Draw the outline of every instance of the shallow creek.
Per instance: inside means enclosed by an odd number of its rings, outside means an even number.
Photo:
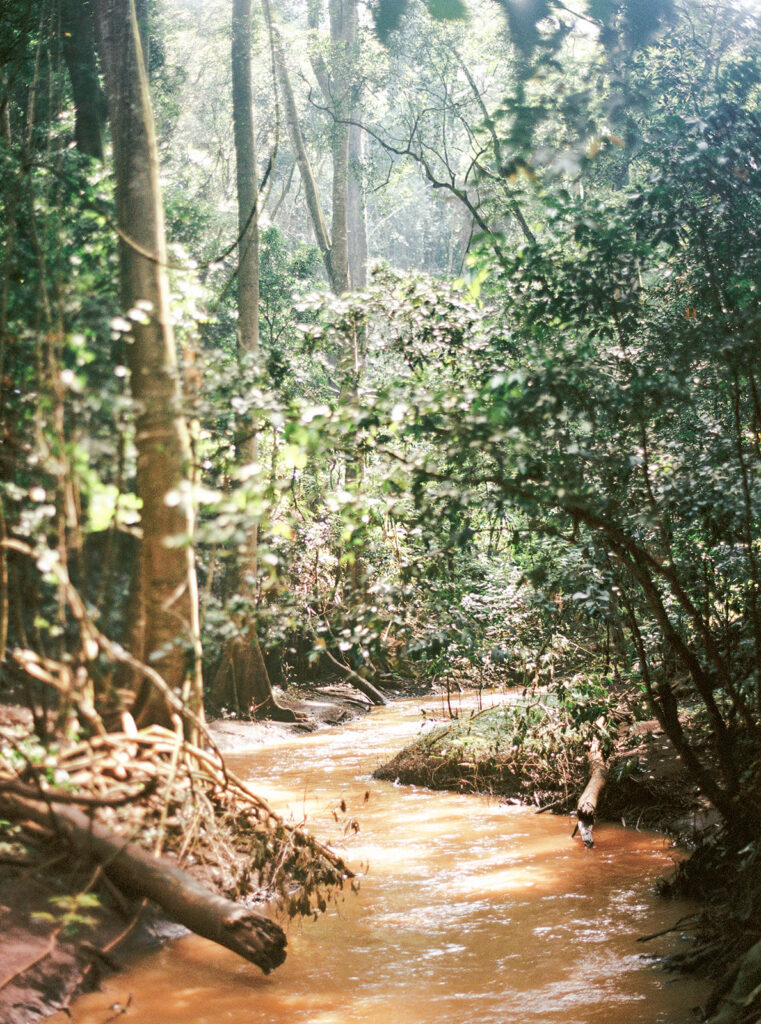
[[[589,852],[572,839],[569,819],[485,799],[397,786],[370,779],[370,772],[421,730],[422,710],[441,712],[440,700],[396,702],[348,725],[231,754],[230,765],[274,805],[337,847],[361,875],[359,895],[348,892],[318,921],[297,922],[290,927],[288,960],[268,977],[222,948],[190,935],[133,960],[125,972],[106,981],[102,991],[79,998],[71,1010],[75,1024],[100,1024],[115,1019],[128,1024],[471,1024],[629,1024],[686,1024],[706,990],[694,981],[665,974],[640,957],[645,950],[673,950],[681,940],[669,936],[643,947],[636,937],[664,929],[695,908],[656,897],[654,882],[670,869],[674,855],[663,837],[610,825],[598,827],[596,847]],[[346,827],[355,817],[360,831]],[[126,1014],[114,1016],[129,1001]]]

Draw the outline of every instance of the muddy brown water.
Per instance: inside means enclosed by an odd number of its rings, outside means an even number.
[[[79,998],[70,1011],[75,1024],[101,1024],[110,1019],[131,1024],[551,1024],[686,1024],[706,990],[696,981],[664,973],[645,960],[637,936],[663,930],[696,908],[688,904],[662,900],[653,891],[658,878],[669,872],[676,854],[663,837],[607,824],[598,828],[596,849],[589,851],[570,839],[571,820],[475,796],[443,793],[373,781],[369,773],[421,730],[422,712],[441,711],[440,701],[398,701],[349,725],[230,754],[231,765],[275,805],[339,849],[362,875],[359,895],[347,892],[326,916],[290,925],[287,963],[268,977],[224,949],[191,935],[134,959],[124,973],[106,980],[101,991]],[[679,936],[668,936],[646,947],[662,953],[679,947]]]

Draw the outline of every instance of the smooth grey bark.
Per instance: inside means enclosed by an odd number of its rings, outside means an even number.
[[[333,274],[333,290],[338,294],[348,291],[351,286],[349,263],[349,120],[353,110],[353,76],[357,34],[357,24],[355,0],[329,0],[329,14],[331,41],[331,84],[334,118],[332,129],[332,160],[333,166],[332,189],[331,260]]]
[[[368,244],[363,172],[364,137],[358,123],[352,123],[349,129],[348,208],[348,256],[351,287],[355,290],[363,289],[367,283]],[[353,122],[359,122],[359,113],[356,109],[352,117]]]

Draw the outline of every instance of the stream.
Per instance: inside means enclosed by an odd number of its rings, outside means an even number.
[[[231,767],[274,805],[338,849],[360,876],[359,895],[348,890],[320,919],[292,923],[286,963],[268,977],[226,950],[192,935],[133,958],[124,972],[106,980],[101,991],[78,998],[70,1012],[74,1024],[103,1024],[107,1019],[134,1024],[556,1024],[687,1024],[708,989],[693,979],[666,974],[642,958],[643,952],[672,952],[683,940],[672,934],[643,946],[636,937],[665,929],[696,908],[691,904],[660,899],[653,890],[657,879],[670,871],[676,853],[662,836],[609,825],[598,826],[593,851],[570,839],[571,820],[474,796],[431,791],[371,780],[370,772],[420,732],[424,718],[442,710],[441,699],[399,701],[344,726],[272,742],[228,755]]]

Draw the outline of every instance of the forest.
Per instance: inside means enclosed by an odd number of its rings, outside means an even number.
[[[0,1019],[23,1024],[68,1007],[79,992],[97,987],[148,921],[175,921],[277,977],[300,964],[288,920],[328,917],[374,884],[360,857],[364,808],[405,787],[468,794],[469,817],[552,812],[530,822],[591,868],[634,839],[613,821],[672,838],[676,868],[657,871],[666,924],[631,928],[675,941],[658,964],[706,982],[700,1018],[718,1024],[761,1022],[761,363],[761,20],[752,0],[1,0],[0,30],[0,975]],[[277,791],[318,737],[348,729],[346,744],[374,751],[357,768],[358,808],[336,797],[329,832]],[[440,1021],[687,1020],[691,997],[632,1018],[610,1011],[471,1011],[295,1017],[290,1009],[261,1021]],[[394,748],[377,746],[392,714],[417,716]],[[265,772],[239,752],[263,744],[274,758]],[[488,825],[482,848],[495,850],[501,825]],[[122,1002],[114,1016],[150,1021]],[[196,1007],[177,1020],[206,1021]]]

